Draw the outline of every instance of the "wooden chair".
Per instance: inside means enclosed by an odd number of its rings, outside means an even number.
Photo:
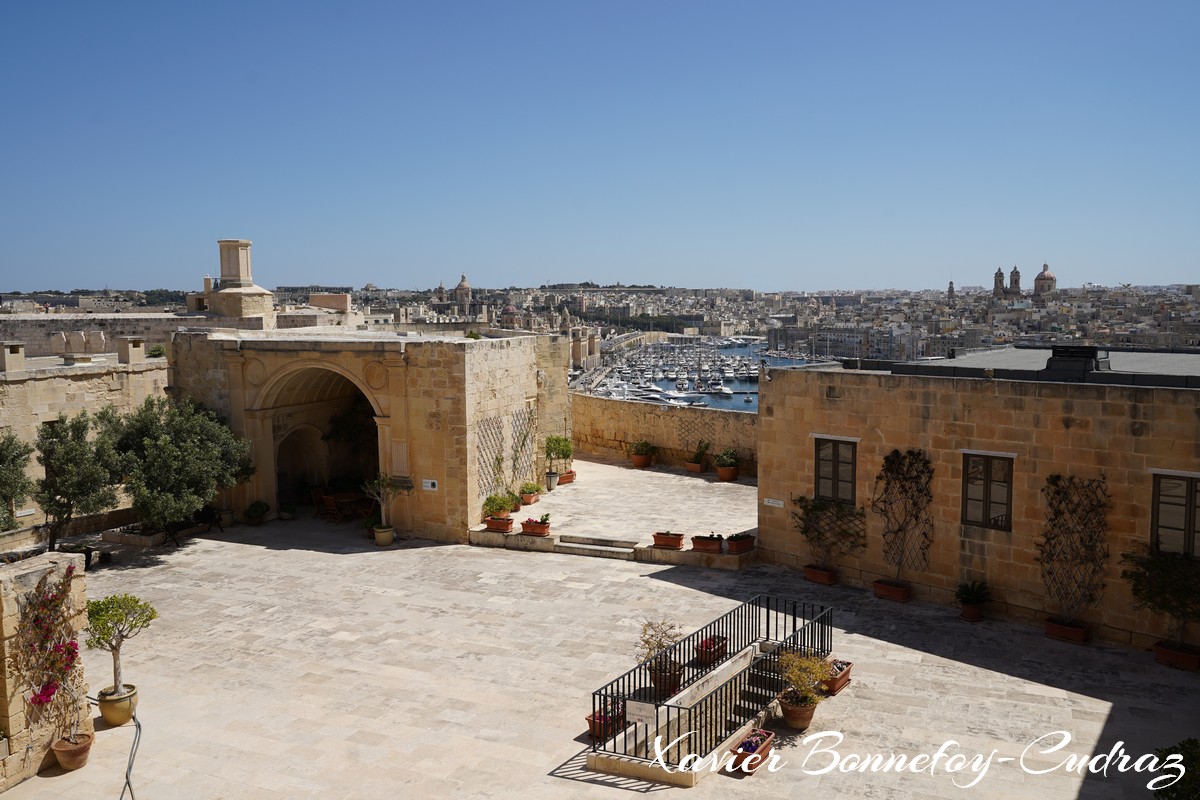
[[[323,487],[312,487],[310,490],[312,502],[315,508],[314,517],[321,517],[324,512],[324,501],[325,495]]]
[[[341,522],[345,521],[345,517],[334,498],[329,496],[323,496],[321,509],[318,513],[319,518],[334,522]]]

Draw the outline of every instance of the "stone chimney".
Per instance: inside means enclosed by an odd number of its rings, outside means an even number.
[[[5,372],[16,372],[25,370],[25,342],[13,342],[3,342],[0,346],[0,371]]]
[[[145,342],[144,337],[128,336],[118,338],[118,363],[125,364],[135,364],[144,362],[145,358]]]
[[[218,240],[220,252],[220,284],[222,289],[253,287],[251,272],[250,248],[252,243],[248,240]]]

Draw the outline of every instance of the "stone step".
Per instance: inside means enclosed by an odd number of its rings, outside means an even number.
[[[559,537],[559,543],[597,546],[627,549],[632,549],[639,545],[638,540],[632,540],[618,539],[603,537],[596,537],[563,535]]]
[[[626,560],[634,560],[634,550],[630,548],[588,544],[563,543],[561,539],[554,547],[554,552],[559,553]]]

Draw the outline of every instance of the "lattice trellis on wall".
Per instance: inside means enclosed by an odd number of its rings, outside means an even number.
[[[1089,479],[1054,474],[1048,477],[1042,491],[1046,504],[1046,521],[1042,541],[1036,545],[1043,583],[1048,595],[1059,603],[1063,622],[1071,622],[1085,610],[1099,602],[1103,593],[1106,564],[1109,557],[1107,512],[1110,502],[1105,476]]]
[[[680,420],[678,430],[680,444],[685,450],[694,451],[698,445],[700,441],[706,441],[714,445],[715,429],[711,414],[687,414]]]
[[[509,460],[511,467],[510,484],[515,490],[523,482],[533,479],[536,454],[534,438],[536,429],[536,409],[531,405],[523,409],[513,413],[510,419],[511,439],[511,449]]]
[[[896,567],[898,572],[903,569],[922,571],[927,568],[934,530],[930,507],[932,500],[931,486],[933,470],[930,460],[921,450],[909,450],[903,453],[894,450],[885,457],[883,466],[876,479],[875,490],[871,505],[872,510],[884,518],[883,553],[886,563]]]
[[[476,427],[476,453],[480,479],[479,485],[480,497],[476,499],[480,505],[486,496],[504,491],[505,485],[504,462],[505,458],[504,435],[504,425],[501,416],[481,420]]]

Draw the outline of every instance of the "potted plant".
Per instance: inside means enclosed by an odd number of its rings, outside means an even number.
[[[594,739],[609,739],[625,726],[625,714],[623,702],[618,699],[606,698],[601,705],[598,710],[586,716],[589,729],[589,736]]]
[[[262,501],[255,501],[248,506],[244,513],[244,517],[247,523],[253,526],[261,525],[265,516],[270,510],[270,506],[266,503]]]
[[[1122,553],[1121,562],[1125,567],[1120,576],[1129,583],[1135,606],[1171,617],[1168,639],[1155,642],[1154,649],[1156,661],[1163,664],[1194,670],[1200,669],[1200,649],[1185,643],[1186,624],[1200,620],[1200,562],[1181,553],[1147,551]]]
[[[673,533],[670,531],[656,532],[653,535],[654,546],[660,548],[678,550],[682,550],[684,535],[681,533]]]
[[[511,509],[511,500],[507,494],[493,494],[486,498],[483,505],[483,511],[487,530],[498,532],[511,532],[513,525],[513,521],[510,517]]]
[[[723,547],[723,536],[710,533],[709,535],[701,535],[691,537],[692,551],[721,554]]]
[[[98,692],[98,703],[102,717],[110,726],[121,726],[132,718],[137,706],[138,695],[136,685],[124,683],[120,656],[122,645],[146,628],[158,615],[153,606],[132,595],[109,595],[102,599],[89,601],[87,606],[88,618],[88,632],[86,643],[87,648],[104,650],[111,653],[113,661],[113,684]]]
[[[710,666],[727,657],[728,636],[720,635],[714,635],[701,640],[696,646],[697,659],[701,665]]]
[[[537,502],[540,498],[541,485],[533,482],[523,482],[520,488],[520,498],[523,505],[530,505]]]
[[[803,730],[809,727],[816,707],[824,698],[820,687],[822,682],[832,678],[832,665],[824,659],[794,651],[788,651],[781,655],[779,661],[780,669],[785,688],[778,698],[781,710],[788,725],[796,730]]]
[[[797,496],[792,498],[796,509],[792,511],[793,524],[808,544],[814,562],[802,567],[806,580],[825,585],[834,585],[838,580],[834,561],[866,547],[866,512],[864,508],[824,499]]]
[[[1051,474],[1041,490],[1046,506],[1046,521],[1041,540],[1036,545],[1043,584],[1049,597],[1058,602],[1059,614],[1045,620],[1045,636],[1077,644],[1085,644],[1090,636],[1087,626],[1077,620],[1083,612],[1100,602],[1105,587],[1104,578],[1109,557],[1107,511],[1110,504],[1105,477],[1090,479]]]
[[[828,660],[830,666],[831,677],[822,681],[821,686],[824,692],[830,696],[839,694],[851,680],[851,673],[853,662],[832,658]]]
[[[85,765],[95,736],[82,730],[84,717],[89,707],[82,691],[77,635],[72,622],[75,612],[71,598],[75,567],[69,563],[58,580],[51,580],[52,572],[46,572],[18,604],[16,631],[6,649],[7,668],[16,679],[18,692],[27,692],[25,713],[31,726],[48,724],[52,731],[51,749],[63,770],[77,769]]]
[[[1154,800],[1194,800],[1200,796],[1200,739],[1188,738],[1168,747],[1155,751],[1155,755],[1163,762],[1169,763],[1167,759],[1178,762],[1180,772],[1175,782],[1160,786],[1154,789]]]
[[[290,520],[294,519],[295,513],[297,508],[295,504],[290,502],[281,502],[279,508],[279,518],[282,520]]]
[[[400,495],[411,493],[414,484],[410,478],[387,475],[381,472],[363,484],[362,491],[379,505],[379,524],[373,527],[376,546],[390,546],[394,541],[394,527],[390,522],[390,517],[395,498]]]
[[[961,605],[961,618],[970,622],[978,622],[983,620],[983,605],[991,599],[990,591],[986,583],[979,581],[961,582],[955,592],[956,599]]]
[[[508,489],[506,494],[510,505],[510,513],[519,512],[522,507],[521,496],[516,492]]]
[[[638,662],[646,667],[650,681],[660,698],[672,695],[678,691],[683,669],[681,664],[673,658],[669,650],[683,638],[682,628],[666,618],[657,621],[646,619],[642,622],[637,652]]]
[[[732,481],[737,480],[738,476],[740,459],[735,449],[731,448],[726,448],[714,458],[713,462],[717,469],[718,477],[719,481]]]
[[[545,447],[545,454],[548,461],[548,471],[546,475],[546,481],[547,489],[551,491],[560,483],[570,483],[574,478],[573,470],[567,470],[570,474],[568,479],[567,474],[558,472],[559,466],[568,466],[573,452],[572,441],[568,436],[546,436]]]
[[[754,550],[755,546],[755,537],[748,533],[738,533],[730,536],[727,541],[727,550],[730,555],[739,555]]]
[[[698,443],[695,450],[689,459],[685,464],[687,471],[694,473],[700,473],[704,472],[706,455],[711,446],[709,441],[701,439]]]
[[[531,517],[522,522],[522,534],[541,536],[545,536],[549,534],[550,528],[550,514],[546,513],[536,520]]]
[[[653,456],[657,451],[657,447],[644,439],[636,442],[631,445],[630,450],[632,456],[634,468],[642,469],[650,466]]]
[[[740,769],[747,774],[753,774],[758,767],[767,762],[772,753],[775,735],[773,731],[761,729],[752,729],[731,751],[733,757],[731,762],[733,769]]]

